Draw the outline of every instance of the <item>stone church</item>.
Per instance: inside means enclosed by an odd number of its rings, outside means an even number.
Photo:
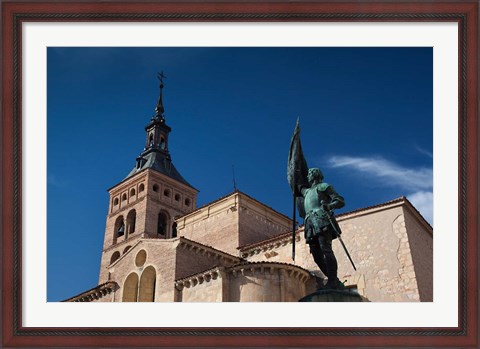
[[[303,226],[296,231],[296,258],[292,261],[292,220],[248,195],[237,190],[202,207],[196,207],[198,191],[183,178],[173,164],[168,144],[171,129],[166,123],[162,98],[163,82],[154,115],[145,129],[146,133],[144,149],[136,159],[134,167],[124,180],[109,189],[109,203],[99,276],[98,286],[64,301],[72,302],[295,302],[315,290],[324,277],[313,260],[303,236]],[[334,251],[339,264],[338,277],[347,287],[359,293],[366,302],[427,302],[433,300],[433,229],[404,196],[390,201],[337,216],[343,238],[357,267],[355,272],[339,243],[334,241]]]

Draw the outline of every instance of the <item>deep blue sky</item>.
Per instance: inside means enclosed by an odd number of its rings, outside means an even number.
[[[309,166],[322,168],[326,178],[346,200],[346,206],[339,213],[381,203],[404,195],[408,197],[426,218],[432,223],[432,92],[432,48],[48,48],[47,87],[47,248],[47,301],[63,300],[97,285],[108,203],[107,189],[118,183],[129,173],[144,145],[145,133],[144,128],[153,114],[159,91],[157,72],[163,70],[165,74],[164,104],[167,123],[172,129],[169,146],[174,164],[187,181],[199,190],[198,207],[233,191],[232,166],[234,166],[238,189],[286,215],[292,216],[291,193],[286,178],[286,164],[290,141],[297,117],[300,117],[302,146]]]

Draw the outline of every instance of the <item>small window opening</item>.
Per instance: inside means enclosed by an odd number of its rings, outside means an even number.
[[[178,237],[177,236],[177,224],[175,221],[172,225],[172,238]]]
[[[127,200],[127,195],[124,193],[121,198],[123,202],[124,201]]]
[[[167,232],[168,220],[168,218],[166,214],[162,212],[161,211],[158,215],[157,226],[157,233],[160,235],[165,236]]]
[[[175,195],[175,200],[178,201],[180,201],[180,195],[178,194]]]
[[[190,206],[191,205],[191,201],[188,197],[186,200],[185,198],[185,204],[186,206]]]
[[[164,192],[164,196],[169,197],[170,197],[170,190],[169,189],[165,189]]]
[[[144,184],[143,183],[139,185],[139,192],[143,192],[144,190]]]
[[[120,199],[116,198],[114,200],[114,206],[115,206],[119,204],[119,200]]]
[[[153,185],[153,190],[154,192],[158,192],[159,188],[160,187],[156,184]]]
[[[136,193],[134,188],[133,187],[130,191],[130,195],[131,197],[136,195],[134,194]]]
[[[128,213],[127,218],[127,230],[129,234],[134,233],[135,231],[136,215],[136,211],[134,210],[132,210]]]
[[[121,225],[117,231],[117,236],[119,237],[124,235],[125,233],[125,223],[124,225],[123,221]]]
[[[114,263],[114,262],[120,258],[120,252],[117,251],[113,253],[110,260],[110,264]]]

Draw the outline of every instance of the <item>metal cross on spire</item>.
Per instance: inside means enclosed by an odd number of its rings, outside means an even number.
[[[163,79],[167,78],[166,77],[164,74],[163,70],[162,72],[158,73],[157,72],[157,76],[160,81],[161,87],[163,84]]]
[[[164,118],[163,117],[164,110],[162,97],[164,84],[163,83],[163,79],[167,78],[166,77],[162,71],[161,73],[157,73],[157,76],[160,82],[160,93],[156,108],[155,107],[156,116]]]

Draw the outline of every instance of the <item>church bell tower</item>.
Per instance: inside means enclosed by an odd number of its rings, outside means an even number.
[[[122,181],[108,190],[110,196],[100,270],[99,284],[109,281],[108,268],[142,238],[155,239],[171,239],[177,236],[176,226],[173,219],[191,212],[195,209],[198,190],[194,188],[182,177],[173,164],[169,150],[168,141],[171,129],[166,123],[163,101],[163,92],[165,75],[161,72],[158,76],[160,83],[160,92],[154,115],[151,118],[149,123],[145,126],[146,138],[144,149],[136,159],[134,168],[130,172]]]

